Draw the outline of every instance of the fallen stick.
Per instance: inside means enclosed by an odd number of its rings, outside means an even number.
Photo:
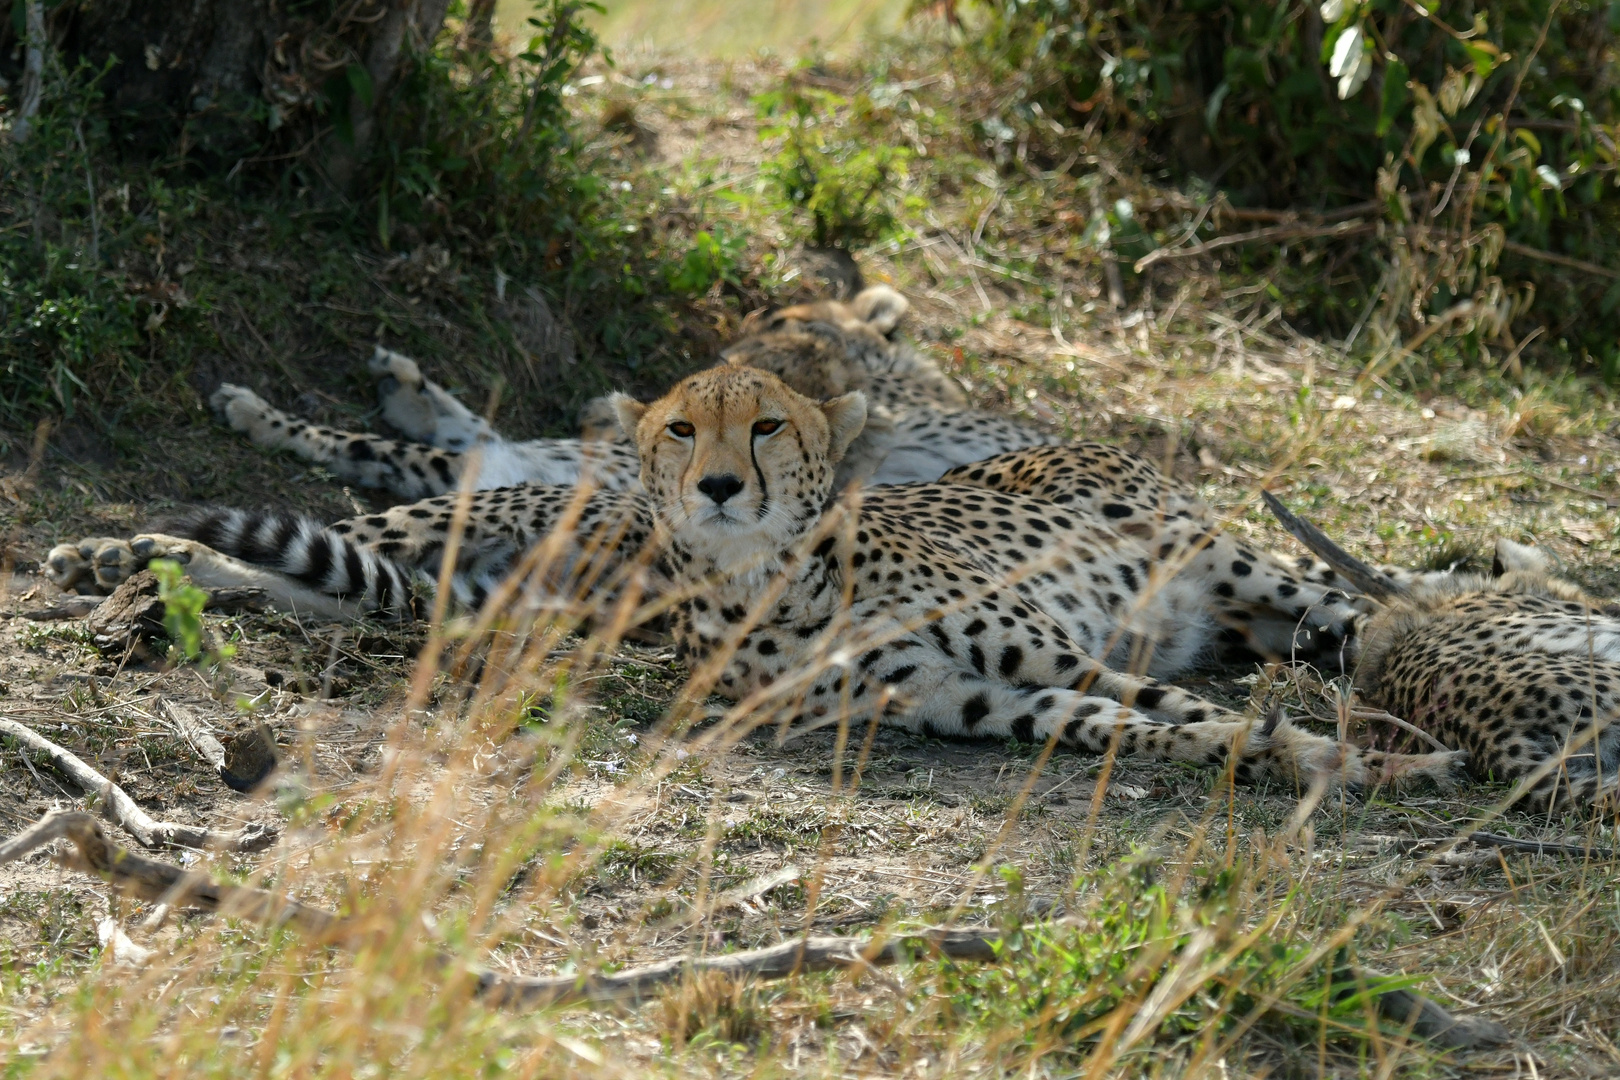
[[[929,953],[957,961],[988,962],[996,960],[1001,931],[969,928],[927,928],[882,939],[811,935],[758,949],[717,956],[674,958],[605,975],[526,977],[475,969],[475,993],[492,1005],[534,1009],[559,1006],[634,1002],[694,972],[716,972],[739,978],[772,979],[831,969],[867,969],[906,961],[915,953]],[[64,864],[101,877],[117,888],[165,905],[185,905],[269,925],[293,925],[326,943],[340,943],[360,929],[350,919],[255,888],[214,882],[203,875],[136,854],[112,844],[98,821],[83,811],[52,811],[29,829],[0,845],[0,866],[57,839],[70,839],[77,851],[60,859]],[[1506,1030],[1489,1020],[1457,1017],[1432,1000],[1405,988],[1379,994],[1376,999],[1380,1015],[1445,1048],[1466,1049],[1497,1045],[1508,1040]],[[441,955],[441,966],[450,967],[455,961]]]
[[[9,735],[26,746],[48,755],[54,768],[72,780],[81,790],[99,796],[104,814],[148,848],[169,846],[230,851],[258,851],[274,843],[277,833],[273,826],[255,823],[228,832],[154,819],[123,790],[71,752],[15,720],[0,717],[0,733]]]
[[[1187,247],[1179,248],[1158,248],[1140,258],[1133,266],[1138,273],[1161,261],[1199,256],[1229,247],[1252,243],[1333,237],[1340,238],[1371,232],[1376,226],[1355,220],[1328,225],[1285,224],[1219,237]]]
[[[278,896],[268,891],[212,881],[205,875],[134,853],[112,843],[99,821],[86,811],[51,811],[28,829],[0,845],[0,865],[19,859],[55,840],[67,838],[74,844],[74,852],[58,860],[69,867],[99,876],[121,891],[162,904],[189,907],[246,919],[264,925],[292,925],[321,937],[333,933],[343,921],[334,914]]]
[[[931,928],[897,935],[884,942],[854,937],[815,935],[736,953],[702,957],[678,957],[605,975],[590,974],[546,977],[524,977],[490,973],[480,976],[479,993],[494,1003],[535,1008],[564,1004],[637,1002],[653,991],[691,973],[712,972],[741,978],[778,979],[801,973],[836,969],[887,966],[909,959],[914,953],[906,944],[917,942],[922,953],[932,952],[951,960],[986,962],[994,960],[1002,933],[997,930]]]
[[[1612,860],[1620,858],[1620,853],[1610,849],[1585,847],[1577,845],[1521,839],[1487,832],[1471,832],[1467,838],[1478,844],[1541,855]]]

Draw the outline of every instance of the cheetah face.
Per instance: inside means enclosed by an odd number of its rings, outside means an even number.
[[[676,545],[721,564],[740,559],[775,557],[814,523],[832,490],[835,466],[865,422],[865,397],[855,392],[822,403],[800,395],[771,374],[751,369],[721,366],[687,378],[661,400],[645,406],[621,395],[614,399],[623,429],[633,432],[642,465],[642,482],[654,501],[660,525]]]

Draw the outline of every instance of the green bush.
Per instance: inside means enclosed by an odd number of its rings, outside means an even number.
[[[920,200],[905,193],[911,151],[878,138],[880,109],[866,92],[847,96],[790,82],[782,88],[755,97],[755,104],[761,116],[771,121],[760,129],[761,139],[781,141],[779,152],[767,160],[761,172],[777,202],[808,216],[808,239],[813,246],[850,249],[895,236],[902,231],[899,216],[903,209],[914,208]]]
[[[1130,134],[1177,180],[1215,183],[1234,205],[1328,211],[1371,203],[1382,243],[1354,242],[1382,265],[1363,264],[1367,283],[1383,282],[1375,330],[1414,338],[1443,318],[1442,334],[1466,353],[1484,357],[1492,346],[1506,348],[1544,323],[1541,347],[1597,362],[1610,376],[1620,373],[1620,293],[1613,278],[1568,263],[1620,267],[1620,191],[1616,191],[1616,122],[1620,117],[1620,60],[1614,48],[1620,5],[1609,0],[1502,0],[1486,4],[1442,5],[1433,0],[1208,0],[1180,4],[1164,0],[979,0],[984,24],[966,45],[1002,90],[993,123],[1023,122],[1038,132],[1040,119]],[[1324,327],[1343,332],[1361,312],[1324,293],[1311,306]]]
[[[18,426],[43,413],[85,414],[106,432],[139,413],[194,413],[198,395],[185,385],[194,355],[237,351],[217,336],[248,292],[296,282],[309,269],[308,298],[362,311],[379,258],[425,265],[434,283],[430,299],[460,325],[499,339],[487,352],[500,357],[506,323],[483,310],[490,285],[500,275],[555,299],[555,316],[571,328],[582,359],[611,359],[654,382],[685,361],[672,345],[667,299],[704,293],[715,280],[739,281],[741,248],[725,237],[650,236],[630,184],[610,180],[570,113],[569,81],[599,47],[583,18],[594,5],[576,0],[542,0],[519,50],[493,50],[458,33],[466,5],[453,3],[447,28],[431,42],[409,41],[400,79],[380,104],[370,139],[361,148],[344,119],[375,92],[356,64],[337,71],[313,105],[284,117],[266,99],[231,113],[252,153],[228,158],[207,150],[200,129],[189,120],[137,144],[119,135],[124,118],[100,93],[101,72],[48,53],[44,97],[30,138],[22,145],[0,135],[0,425]],[[598,363],[542,372],[525,361],[523,390],[560,390],[534,420],[559,423],[558,408],[605,389],[610,377]],[[242,247],[259,243],[286,271],[258,281]],[[328,167],[345,146],[354,157],[351,182],[335,190]],[[288,303],[263,314],[262,325],[297,320],[306,334],[310,317]],[[491,380],[514,381],[494,360],[480,366]],[[345,339],[348,326],[325,328]]]

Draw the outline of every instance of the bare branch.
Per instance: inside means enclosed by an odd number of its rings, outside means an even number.
[[[23,144],[29,136],[33,117],[38,113],[42,99],[44,55],[47,39],[41,0],[30,0],[25,6],[25,29],[27,46],[19,109],[11,130],[11,137],[14,143]]]
[[[53,766],[85,791],[100,796],[102,809],[108,818],[131,834],[144,846],[151,848],[170,846],[229,851],[257,851],[274,844],[277,834],[274,827],[255,823],[236,830],[224,832],[152,818],[122,789],[71,752],[15,720],[0,717],[0,732],[9,735],[30,748],[48,755]]]
[[[1229,247],[1252,243],[1271,243],[1290,240],[1324,238],[1341,238],[1373,232],[1375,225],[1352,219],[1348,221],[1328,225],[1286,224],[1216,238],[1184,248],[1158,248],[1136,261],[1134,268],[1138,273],[1160,261],[1185,258],[1206,254]]]
[[[1261,494],[1266,505],[1282,525],[1306,547],[1368,596],[1380,600],[1386,600],[1402,594],[1402,590],[1385,575],[1345,551],[1313,525],[1295,515],[1275,496],[1263,490]]]

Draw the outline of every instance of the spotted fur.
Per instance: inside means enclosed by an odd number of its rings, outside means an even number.
[[[1518,805],[1533,811],[1602,808],[1612,813],[1620,804],[1620,728],[1613,723],[1620,714],[1620,609],[1551,574],[1544,557],[1537,549],[1498,540],[1492,574],[1413,574],[1400,593],[1377,610],[1358,616],[1350,642],[1355,689],[1366,699],[1469,754],[1469,769],[1477,778],[1519,783]]]

